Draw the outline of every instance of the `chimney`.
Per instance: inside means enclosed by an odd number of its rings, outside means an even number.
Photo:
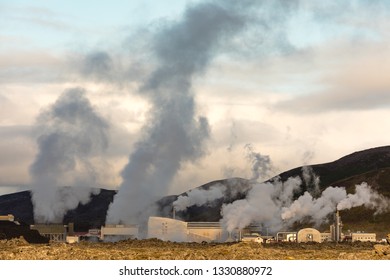
[[[340,211],[336,211],[334,218],[334,241],[338,242],[341,241],[342,224],[341,219],[339,212]]]
[[[74,236],[74,223],[72,222],[73,223],[68,223],[68,231],[67,235],[70,236]]]

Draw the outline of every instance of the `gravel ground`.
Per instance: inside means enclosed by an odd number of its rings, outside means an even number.
[[[343,259],[348,260],[390,260],[390,245],[385,245],[364,243],[342,244],[325,243],[321,244],[273,244],[241,243],[207,244],[165,242],[154,239],[144,240],[132,240],[113,243],[93,243],[83,242],[75,244],[56,243],[44,244],[29,244],[23,239],[12,239],[10,240],[0,240],[0,260],[257,260],[309,260]]]

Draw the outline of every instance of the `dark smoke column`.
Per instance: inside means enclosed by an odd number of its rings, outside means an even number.
[[[203,153],[203,141],[209,137],[209,127],[207,119],[203,117],[196,118],[196,108],[192,88],[192,79],[204,72],[224,40],[230,37],[244,27],[245,20],[240,5],[225,1],[219,2],[215,1],[188,7],[181,20],[162,27],[153,39],[153,50],[158,62],[158,66],[141,88],[141,93],[147,97],[153,105],[148,122],[144,127],[142,139],[136,144],[134,152],[129,156],[129,162],[122,172],[123,182],[109,209],[106,220],[106,224],[127,223],[136,223],[141,212],[146,216],[145,210],[156,199],[166,194],[170,183],[183,162],[199,158]]]

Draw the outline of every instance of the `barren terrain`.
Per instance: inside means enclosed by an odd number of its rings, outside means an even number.
[[[328,259],[367,260],[390,260],[390,246],[386,245],[365,243],[343,244],[326,243],[320,244],[300,244],[294,243],[276,244],[238,243],[209,244],[164,242],[155,239],[143,240],[132,240],[113,243],[93,243],[83,242],[75,244],[56,243],[44,244],[30,244],[22,239],[12,239],[10,240],[0,240],[0,260],[7,260],[222,260],[254,260],[258,259],[277,260],[324,260]]]

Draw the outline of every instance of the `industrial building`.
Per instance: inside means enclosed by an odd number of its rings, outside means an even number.
[[[148,231],[147,238],[156,238],[165,241],[187,242],[188,240],[187,222],[182,221],[174,219],[161,217],[155,217],[151,216],[153,217],[149,217],[148,224]]]
[[[189,242],[221,242],[234,241],[239,239],[238,233],[234,233],[230,234],[222,228],[220,222],[187,222],[188,238]]]
[[[334,242],[349,241],[376,242],[376,233],[355,232],[344,235],[342,231],[343,225],[338,210],[334,215],[334,221],[330,228],[329,232],[320,232],[314,228],[304,228],[297,231],[282,231],[277,233],[276,236],[261,236],[259,229],[262,227],[253,225],[240,230],[236,230],[229,232],[218,222],[187,222],[171,218],[150,216],[147,225],[142,232],[142,238],[147,231],[146,238],[156,238],[164,241],[208,243],[214,242],[218,243],[239,241],[248,242],[264,243],[277,242],[295,242],[299,243],[310,242],[315,242],[320,243],[329,241]],[[61,242],[74,243],[80,240],[86,240],[91,242],[106,241],[113,242],[130,239],[138,239],[140,236],[139,225],[109,225],[103,226],[99,229],[91,229],[87,232],[80,233],[75,233],[73,223],[67,225],[59,224],[43,224],[31,225],[30,228],[39,232],[40,236],[48,238],[52,242]],[[0,223],[7,223],[18,224],[13,215],[0,216]],[[0,234],[8,236],[5,229]]]
[[[157,238],[165,241],[188,242],[222,242],[237,241],[241,239],[241,232],[237,230],[231,233],[225,231],[219,222],[186,222],[174,219],[161,217],[149,217],[148,224],[148,238]]]
[[[257,233],[253,233],[248,235],[247,234],[242,236],[241,239],[242,242],[251,242],[260,243],[264,243],[266,240],[258,234]]]
[[[361,232],[357,232],[355,233],[351,233],[351,241],[354,242],[358,241],[363,242],[376,242],[376,234],[374,233],[367,233]]]
[[[332,241],[332,234],[329,232],[321,232],[321,242],[328,242]]]
[[[297,240],[296,241],[297,236],[297,232],[278,232],[276,236],[276,241],[279,242],[296,242]]]
[[[37,224],[35,225],[31,225],[30,228],[36,230],[43,236],[47,237],[52,242],[66,242],[67,232],[67,226],[62,224]]]
[[[334,215],[334,221],[332,225],[330,225],[330,232],[320,232],[313,228],[306,228],[302,229],[297,232],[278,232],[276,236],[276,241],[279,242],[316,242],[320,243],[325,242],[336,242],[349,241],[354,242],[358,241],[367,242],[376,242],[376,233],[371,233],[357,232],[346,235],[342,232],[343,224],[338,210]]]
[[[138,237],[139,232],[138,225],[105,225],[107,226],[102,226],[100,232],[100,239],[103,241],[116,241],[139,238]]]

